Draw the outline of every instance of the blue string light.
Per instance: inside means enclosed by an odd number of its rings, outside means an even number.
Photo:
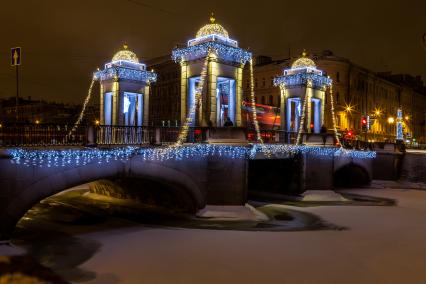
[[[244,64],[249,61],[252,57],[252,53],[237,47],[230,46],[219,42],[205,42],[194,46],[190,46],[183,48],[177,48],[172,51],[172,59],[176,62],[193,60],[206,57],[209,51],[215,52],[218,57],[224,60],[239,63]]]
[[[266,157],[293,157],[299,153],[308,154],[325,157],[346,157],[362,159],[371,159],[376,157],[376,153],[372,151],[368,151],[346,150],[341,148],[309,146],[303,145],[273,144],[268,145],[256,144],[245,147],[241,146],[199,144],[195,145],[187,145],[179,147],[156,148],[142,147],[123,147],[111,149],[78,149],[56,150],[37,150],[23,149],[19,148],[10,150],[13,163],[29,166],[41,167],[45,166],[50,167],[55,167],[71,165],[85,165],[92,162],[103,163],[107,163],[111,161],[125,161],[134,156],[140,156],[143,160],[152,161],[183,160],[188,159],[198,159],[208,157],[215,157],[235,159],[255,159],[258,154],[262,154]]]
[[[155,82],[157,79],[157,74],[153,72],[142,70],[132,69],[124,67],[114,66],[115,67],[108,68],[95,72],[94,75],[95,80],[101,80],[101,81],[113,79],[115,78],[135,81],[146,82]]]
[[[320,74],[310,73],[304,72],[302,73],[298,73],[289,75],[285,75],[274,78],[274,85],[277,86],[283,84],[286,86],[291,86],[306,85],[310,79],[312,83],[314,88],[322,88],[325,86],[329,86],[332,84],[332,80],[329,78]]]

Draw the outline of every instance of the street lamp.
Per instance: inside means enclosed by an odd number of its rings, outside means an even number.
[[[389,117],[388,119],[388,123],[391,124],[392,124],[396,121],[395,120],[393,117]]]
[[[98,125],[100,124],[99,120],[95,120],[95,124]]]
[[[38,120],[39,119],[35,120],[35,124],[39,124],[41,122]]]
[[[377,109],[374,110],[374,113],[376,117],[379,117],[381,114],[381,110],[377,108]]]

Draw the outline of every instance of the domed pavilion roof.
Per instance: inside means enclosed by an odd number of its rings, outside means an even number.
[[[210,17],[210,23],[206,25],[199,29],[196,35],[196,39],[204,36],[211,35],[216,34],[214,35],[219,35],[225,38],[229,38],[229,34],[228,33],[223,27],[223,26],[217,23],[213,13],[212,13]]]
[[[314,61],[308,57],[306,51],[303,51],[302,56],[293,62],[292,66],[291,67],[292,69],[301,68],[311,67],[312,68],[316,68],[316,65]]]
[[[139,60],[136,54],[128,49],[128,45],[124,43],[123,48],[123,49],[119,51],[113,56],[112,61],[112,62],[117,61],[123,60],[136,63],[139,63]]]

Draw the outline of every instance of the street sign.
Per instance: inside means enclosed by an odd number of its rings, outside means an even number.
[[[17,66],[21,65],[21,47],[16,47],[11,49],[11,66]]]

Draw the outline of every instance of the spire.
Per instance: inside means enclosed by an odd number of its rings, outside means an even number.
[[[210,19],[210,23],[213,24],[214,24],[216,20],[213,12],[211,12]]]

